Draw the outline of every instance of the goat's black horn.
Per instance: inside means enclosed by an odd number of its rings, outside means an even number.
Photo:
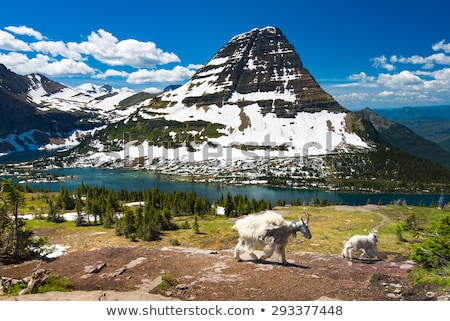
[[[309,219],[311,215],[310,213],[305,213],[306,219],[306,223],[310,222],[309,221]]]

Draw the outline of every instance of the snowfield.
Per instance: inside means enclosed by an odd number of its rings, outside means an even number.
[[[74,88],[67,87],[53,94],[49,95],[47,94],[41,85],[30,88],[28,95],[30,101],[45,107],[39,107],[40,110],[45,111],[55,109],[66,112],[85,111],[95,111],[101,114],[107,113],[115,110],[120,102],[136,93],[125,88],[125,89],[118,90],[113,88],[109,89],[108,87],[95,85],[90,83],[87,83]]]

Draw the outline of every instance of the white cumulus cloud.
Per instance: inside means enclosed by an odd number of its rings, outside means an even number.
[[[28,56],[22,53],[12,52],[8,52],[10,53],[4,54],[0,53],[0,63],[5,65],[6,66],[10,69],[16,72],[17,72],[15,68],[28,62],[29,60]]]
[[[40,73],[50,76],[62,77],[69,76],[90,76],[97,79],[105,79],[111,77],[121,77],[134,84],[144,84],[148,82],[179,82],[190,78],[201,65],[192,64],[187,67],[176,66],[172,70],[155,68],[159,65],[181,62],[179,57],[174,53],[164,51],[151,41],[140,41],[133,39],[120,40],[111,33],[101,29],[91,32],[84,41],[76,42],[72,41],[68,42],[60,40],[50,41],[39,32],[26,26],[9,26],[0,31],[0,62],[18,74]],[[35,39],[21,40],[19,36],[29,36]],[[104,66],[115,66],[114,70]]]
[[[423,69],[429,69],[433,68],[436,64],[443,65],[450,65],[450,57],[442,53],[436,53],[438,54],[433,54],[426,57],[418,56],[420,55],[415,55],[408,57],[398,57],[395,55],[390,58],[390,61],[394,63],[410,64],[417,65],[423,65]]]
[[[205,65],[201,64],[190,64],[186,67],[189,69],[197,69],[197,70],[203,67]]]
[[[395,89],[400,89],[406,86],[419,85],[423,83],[422,79],[410,71],[405,70],[397,74],[379,74],[377,80],[378,84],[388,88]]]
[[[370,88],[377,87],[376,81],[376,77],[367,75],[365,72],[359,72],[361,73],[349,75],[348,79],[352,82],[348,83],[340,84],[335,84],[331,86],[333,87],[368,87]]]
[[[435,72],[434,71],[434,75],[435,79],[442,80],[450,81],[450,68],[445,68],[440,70],[439,70]]]
[[[375,68],[383,68],[389,71],[391,71],[395,69],[395,66],[387,62],[387,58],[383,55],[384,56],[376,57],[371,59]]]
[[[366,101],[370,100],[371,95],[368,93],[353,92],[351,93],[336,95],[335,97],[338,101],[346,103],[351,102],[359,102]]]
[[[433,52],[426,54],[417,54],[408,56],[398,55],[391,55],[389,59],[384,55],[370,59],[373,69],[385,69],[384,72],[375,71],[372,75],[367,70],[351,75],[347,78],[348,82],[330,85],[331,90],[335,92],[335,96],[344,106],[347,105],[360,107],[363,102],[367,103],[382,104],[386,106],[400,106],[408,104],[423,104],[449,102],[450,92],[450,44],[443,40],[432,45]],[[398,68],[402,72],[395,72]],[[344,92],[351,90],[353,92]]]
[[[141,69],[135,72],[131,73],[127,79],[127,82],[134,84],[141,84],[155,82],[178,82],[182,81],[191,77],[195,74],[195,70],[192,70],[185,67],[179,66],[175,66],[172,70],[162,69],[153,70]]]
[[[0,30],[0,49],[6,50],[19,51],[30,51],[31,49],[26,42],[17,39],[11,34],[2,30]]]
[[[49,54],[55,57],[57,56],[61,56],[66,58],[70,58],[76,60],[83,60],[82,56],[77,50],[77,44],[69,42],[67,44],[62,41],[41,41],[35,42],[30,44],[30,48],[37,52]]]
[[[432,49],[436,51],[442,50],[447,53],[450,53],[450,43],[445,43],[445,40],[441,40],[441,41],[437,43],[432,46]]]
[[[33,37],[38,40],[40,40],[44,39],[43,35],[39,32],[33,29],[23,25],[21,26],[11,26],[5,27],[5,30],[7,30],[13,33],[20,35],[24,35]]]
[[[79,43],[77,46],[74,45],[80,53],[92,56],[99,61],[108,65],[115,66],[130,66],[138,68],[151,68],[157,65],[181,61],[175,53],[168,53],[156,47],[156,44],[152,42],[141,42],[134,39],[128,39],[120,41],[109,32],[100,29],[96,32],[92,32],[88,37],[88,41]]]
[[[16,64],[13,69],[17,73],[21,74],[40,73],[49,76],[63,76],[86,75],[91,75],[95,73],[94,69],[83,62],[67,58],[59,60],[55,60],[46,55],[38,54],[36,57],[29,59],[21,64]]]
[[[113,69],[109,69],[104,72],[105,73],[100,73],[93,76],[94,78],[101,79],[105,79],[109,77],[121,77],[126,78],[129,74],[128,72],[115,70]]]
[[[387,97],[395,95],[395,92],[391,91],[383,91],[379,93],[378,92],[378,96],[383,97]]]

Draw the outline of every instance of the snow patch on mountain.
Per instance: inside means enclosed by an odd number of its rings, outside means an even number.
[[[34,129],[24,133],[18,134],[11,134],[4,138],[0,138],[0,144],[9,144],[12,148],[3,152],[2,154],[6,155],[12,152],[39,150],[68,149],[72,148],[78,145],[82,139],[89,135],[94,135],[97,131],[105,128],[106,126],[101,127],[90,130],[75,130],[68,134],[62,133],[56,133],[44,132],[38,129]],[[48,143],[43,145],[41,141],[45,136]],[[39,139],[36,138],[38,135]]]
[[[307,148],[312,148],[311,153],[316,154],[324,154],[337,148],[349,145],[368,149],[369,145],[357,135],[347,130],[345,118],[348,113],[334,113],[323,110],[316,113],[300,112],[293,118],[281,118],[272,113],[262,114],[261,109],[257,103],[242,107],[230,103],[222,106],[212,105],[203,108],[187,107],[183,103],[178,103],[173,106],[165,108],[163,117],[168,120],[173,120],[181,122],[199,120],[226,125],[224,130],[220,130],[221,137],[208,140],[212,143],[224,146],[242,145],[271,146],[278,146],[285,145],[291,153],[296,154],[303,152]],[[161,111],[156,109],[147,109],[140,114],[149,119],[162,117]],[[265,94],[252,93],[254,97],[261,97]]]
[[[28,96],[31,101],[39,105],[38,109],[42,111],[57,110],[65,112],[90,112],[104,116],[113,116],[110,112],[115,110],[121,101],[135,94],[135,92],[125,88],[120,90],[107,86],[100,86],[88,83],[73,88],[67,87],[52,94],[47,93],[41,84],[37,86],[33,86],[28,92]],[[114,121],[114,116],[112,120],[110,121]]]

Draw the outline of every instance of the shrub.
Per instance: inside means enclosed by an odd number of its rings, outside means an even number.
[[[411,259],[423,265],[424,268],[429,269],[443,268],[450,265],[450,215],[443,218],[428,231],[428,236],[423,243],[413,245],[411,255]]]
[[[15,296],[19,295],[20,291],[21,291],[27,287],[27,283],[25,282],[18,282],[20,283],[16,283],[6,288],[5,293],[5,295],[10,296]]]
[[[184,222],[180,224],[180,228],[183,229],[190,229],[191,227],[188,221],[184,221]]]
[[[175,286],[178,284],[177,280],[172,276],[168,274],[161,274],[162,282],[152,290],[157,293],[157,292],[162,291]]]
[[[50,274],[46,280],[39,286],[36,292],[39,293],[44,293],[52,291],[66,292],[71,291],[73,287],[73,283],[70,280],[63,276],[58,274]]]

